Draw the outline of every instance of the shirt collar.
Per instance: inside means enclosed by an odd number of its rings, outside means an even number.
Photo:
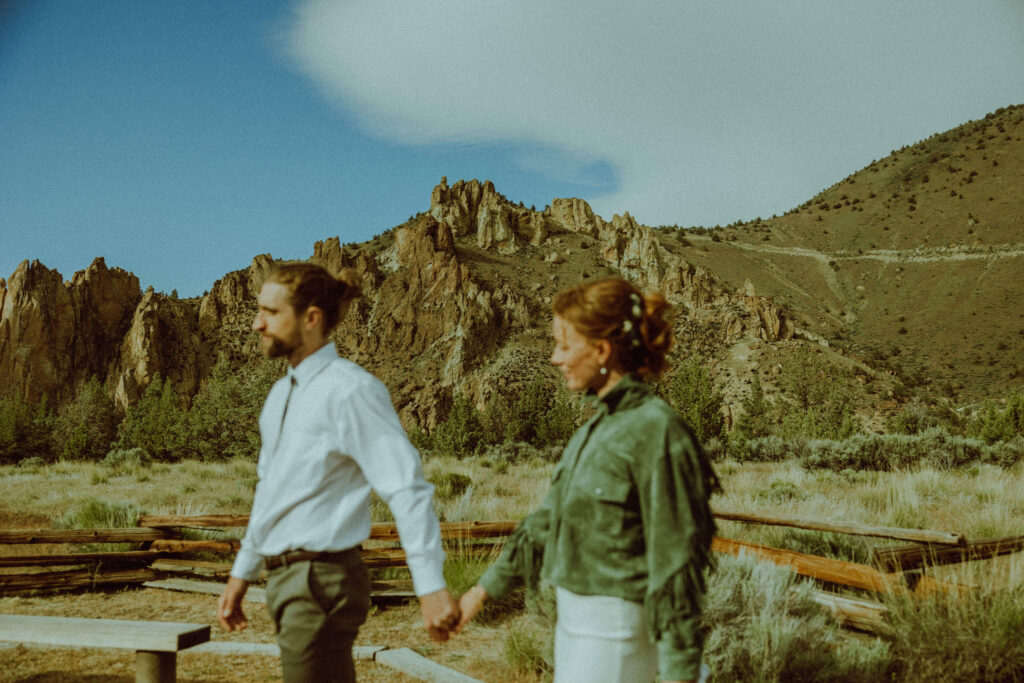
[[[319,373],[332,361],[339,357],[336,349],[333,343],[327,342],[316,351],[301,361],[297,367],[287,366],[287,375],[295,386],[303,386]]]

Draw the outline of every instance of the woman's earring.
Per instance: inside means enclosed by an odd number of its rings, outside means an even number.
[[[602,366],[599,371],[600,375],[603,375],[601,376],[607,375],[607,371],[608,372],[606,367]]]

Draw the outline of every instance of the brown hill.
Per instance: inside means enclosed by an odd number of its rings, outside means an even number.
[[[831,187],[785,215],[710,231],[684,231],[692,247],[678,251],[735,286],[749,279],[759,290],[777,297],[800,325],[877,366],[895,369],[909,384],[931,383],[930,391],[968,402],[1020,389],[1024,372],[1024,216],[1024,105],[1003,109],[890,154]]]

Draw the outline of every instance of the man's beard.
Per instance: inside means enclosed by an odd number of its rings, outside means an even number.
[[[265,356],[271,359],[285,357],[289,356],[301,343],[301,338],[298,334],[288,338],[282,338],[274,336],[270,336],[270,343],[268,344],[261,339],[262,350]]]

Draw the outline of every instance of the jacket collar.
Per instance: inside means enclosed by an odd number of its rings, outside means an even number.
[[[591,393],[590,398],[600,410],[612,413],[622,409],[626,409],[636,406],[649,396],[652,392],[651,388],[634,373],[626,375],[602,397],[597,397],[596,393]]]

